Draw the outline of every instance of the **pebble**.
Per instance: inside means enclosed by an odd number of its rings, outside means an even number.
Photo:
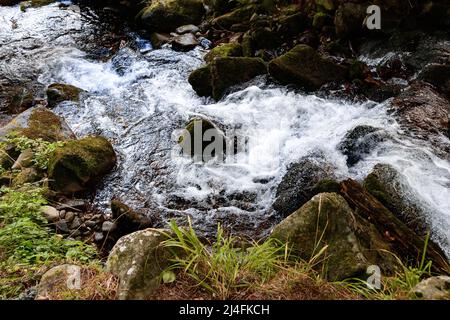
[[[69,223],[70,223],[74,220],[75,216],[75,213],[70,211],[66,213],[65,216],[65,220]]]
[[[78,229],[82,224],[82,222],[80,218],[76,217],[75,217],[72,222],[70,226],[71,229]]]
[[[56,226],[58,230],[64,233],[69,233],[70,231],[67,225],[67,222],[64,220],[60,220],[56,222]]]
[[[188,24],[190,25],[184,25],[179,27],[175,30],[177,34],[183,34],[190,33],[195,34],[200,31],[199,27],[196,26],[192,24]]]
[[[203,37],[202,37],[198,39],[200,43],[200,44],[204,49],[209,50],[212,46],[212,42],[209,40]]]
[[[61,210],[59,213],[59,217],[62,219],[64,219],[66,214],[66,211],[65,210]]]
[[[41,209],[41,211],[44,216],[47,220],[49,222],[55,222],[59,220],[60,216],[58,210],[53,207],[49,206],[43,206]]]
[[[104,238],[103,232],[95,232],[94,235],[94,240],[95,242],[99,242],[103,240]]]
[[[114,222],[110,221],[105,221],[102,225],[102,231],[105,232],[109,232],[113,231],[116,227],[116,224]]]

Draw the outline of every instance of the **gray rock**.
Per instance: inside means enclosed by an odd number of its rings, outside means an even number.
[[[104,235],[103,232],[95,232],[94,235],[94,241],[96,242],[100,242],[104,239]]]
[[[114,222],[110,221],[105,221],[104,223],[103,221],[102,227],[102,231],[106,233],[112,232],[116,227],[116,224]]]
[[[41,211],[45,218],[50,222],[55,222],[59,220],[60,218],[58,210],[57,211],[54,207],[48,206],[43,206],[41,209]]]
[[[171,255],[165,247],[161,246],[161,242],[165,240],[164,230],[158,229],[145,229],[120,238],[111,251],[106,264],[107,271],[116,275],[119,279],[118,298],[122,300],[126,300],[130,299],[137,300],[144,299],[151,295],[158,287],[161,281],[160,278],[161,272],[168,266]]]
[[[42,277],[37,287],[37,293],[36,300],[46,300],[50,298],[53,294],[57,293],[56,291],[63,288],[68,289],[81,289],[82,282],[81,271],[81,267],[74,265],[68,264],[64,264],[52,268],[45,273]]]
[[[189,51],[195,48],[199,43],[197,39],[194,35],[190,33],[186,33],[186,34],[176,36],[172,41],[172,48],[177,51]]]
[[[426,279],[422,281],[418,284],[411,290],[410,295],[412,298],[426,300],[450,300],[450,276],[437,276]]]
[[[76,229],[80,228],[82,224],[82,220],[78,217],[74,217],[74,218],[71,224],[70,225],[70,229]]]
[[[70,211],[68,212],[66,212],[65,217],[65,221],[68,223],[72,223],[73,219],[74,221],[75,216],[76,216],[74,212]]]
[[[190,33],[195,34],[201,30],[196,26],[192,24],[188,24],[190,25],[184,25],[179,27],[175,30],[177,34],[183,35],[182,34]]]
[[[68,225],[66,221],[64,220],[60,220],[56,222],[56,226],[59,231],[65,233],[69,233],[70,231],[68,227]]]

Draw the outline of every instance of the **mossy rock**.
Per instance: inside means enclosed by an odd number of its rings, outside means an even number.
[[[270,75],[282,84],[293,84],[298,86],[307,90],[317,90],[323,85],[330,82],[336,82],[344,80],[347,74],[347,69],[321,56],[311,47],[307,45],[298,45],[287,53],[271,61],[268,67]]]
[[[368,5],[353,3],[344,3],[340,5],[336,12],[334,22],[335,26],[335,30],[338,37],[342,39],[347,39],[358,34],[362,33],[363,29],[363,22],[366,16],[366,10]]]
[[[35,8],[44,6],[52,3],[56,1],[54,0],[28,0],[30,1],[26,1],[20,2],[20,10],[22,11],[26,11],[26,9],[31,8]]]
[[[366,178],[363,185],[366,190],[378,200],[398,218],[410,228],[420,235],[425,235],[429,229],[425,219],[427,215],[419,204],[417,197],[413,191],[406,182],[406,178],[393,167],[387,164],[377,164]]]
[[[64,119],[56,115],[51,111],[45,107],[39,106],[27,110],[23,112],[10,121],[6,126],[0,128],[0,138],[10,134],[14,134],[18,136],[24,136],[32,139],[36,139],[40,138],[50,142],[61,141],[75,139],[75,135],[68,126]]]
[[[111,251],[106,264],[107,271],[113,273],[119,278],[118,299],[123,300],[142,300],[148,298],[159,286],[161,282],[161,273],[169,266],[172,255],[170,251],[160,244],[167,239],[166,230],[156,229],[145,229],[120,238]]]
[[[324,26],[332,23],[332,18],[327,14],[322,12],[318,12],[314,15],[312,24],[313,28],[318,29],[316,30],[321,30]]]
[[[221,130],[209,120],[200,118],[196,118],[189,121],[185,128],[185,130],[179,138],[179,143],[183,150],[183,153],[189,155],[194,158],[195,161],[207,161],[213,157],[218,156],[225,157],[226,145],[226,138]],[[213,146],[213,143],[219,143],[216,148],[221,148],[222,152],[217,155],[215,151],[210,154],[209,152],[208,146]],[[213,137],[212,141],[208,141],[204,138],[207,131]]]
[[[228,13],[218,17],[213,20],[212,24],[220,28],[229,29],[234,25],[244,23],[249,21],[252,16],[257,10],[257,5],[251,4],[236,9]]]
[[[302,12],[295,12],[297,13],[286,15],[282,15],[276,20],[277,28],[277,32],[280,38],[285,39],[295,36],[299,34],[307,28],[310,24],[310,19]]]
[[[78,140],[70,141],[59,147],[55,151],[49,163],[48,175],[52,182],[51,185],[54,190],[66,194],[75,193],[86,189],[93,186],[100,181],[101,178],[113,168],[116,162],[116,155],[111,144],[105,138],[96,136],[91,136]]]
[[[335,6],[333,0],[315,0],[316,5],[317,5],[324,9],[328,11],[331,11],[335,9]]]
[[[49,107],[52,108],[64,101],[71,101],[78,102],[80,93],[84,91],[83,90],[74,86],[66,84],[55,83],[48,86],[46,92],[48,104]]]
[[[154,31],[169,32],[174,30],[180,26],[190,24],[199,24],[205,12],[202,0],[154,0],[138,14],[138,17],[144,25]]]
[[[19,187],[27,183],[33,183],[39,181],[44,176],[35,169],[36,168],[30,167],[28,168],[23,168],[12,180],[12,186],[15,188]]]
[[[349,80],[354,80],[356,79],[363,80],[370,74],[370,70],[368,66],[363,62],[356,59],[351,62],[351,63],[348,70],[348,76]]]
[[[211,65],[212,87],[212,96],[215,100],[219,100],[227,90],[231,87],[248,81],[259,75],[262,75],[267,73],[266,65],[263,60],[258,58],[238,57],[226,57],[224,58],[216,58]]]
[[[227,43],[218,46],[214,48],[209,52],[205,55],[204,59],[207,63],[211,63],[216,57],[238,57],[242,56],[242,47],[240,44],[234,43]]]
[[[196,69],[190,73],[188,80],[195,92],[200,96],[211,96],[212,94],[211,66],[209,65]]]
[[[383,264],[384,251],[390,248],[384,244],[381,237],[371,226],[369,222],[360,220],[353,212],[343,197],[335,193],[322,193],[315,196],[307,203],[276,226],[272,232],[271,237],[290,245],[298,256],[307,261],[312,258],[326,246],[324,253],[319,259],[324,259],[324,264],[320,263],[317,267],[327,272],[325,276],[328,280],[335,281],[356,277],[363,277],[366,273],[367,267],[374,264]],[[370,239],[361,239],[360,234],[370,235]]]

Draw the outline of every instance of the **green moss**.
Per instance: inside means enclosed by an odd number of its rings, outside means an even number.
[[[219,100],[228,88],[250,80],[256,76],[267,73],[266,65],[263,60],[258,58],[238,57],[228,57],[224,58],[218,58],[213,61],[211,70],[212,78],[212,84],[213,90],[212,95],[215,100]]]
[[[315,0],[316,5],[317,5],[328,11],[331,11],[335,9],[334,5],[333,0]]]
[[[205,56],[204,60],[208,63],[212,62],[216,57],[237,57],[242,56],[242,46],[239,44],[231,43],[227,43],[221,45],[214,48],[206,55]]]
[[[329,20],[331,20],[329,16],[327,14],[320,12],[318,12],[314,15],[312,25],[315,29],[321,29],[326,25]]]
[[[79,140],[69,141],[63,146],[56,149],[53,156],[50,161],[48,170],[49,176],[52,180],[52,187],[57,191],[64,193],[72,193],[80,191],[97,183],[103,175],[110,171],[114,166],[116,162],[116,155],[111,145],[105,138],[92,136]]]
[[[320,181],[315,185],[314,186],[311,191],[312,195],[315,195],[321,193],[339,193],[340,191],[340,184],[334,180],[330,179],[324,179]]]
[[[59,134],[62,128],[61,118],[50,111],[44,108],[38,108],[33,110],[29,118],[28,123],[28,127],[18,130],[17,133],[18,135],[22,135],[31,139],[42,139],[48,141],[53,141],[64,140]]]
[[[189,76],[188,81],[199,96],[212,96],[211,70],[210,65],[205,66],[194,70]]]
[[[46,94],[47,94],[48,106],[51,108],[55,107],[58,104],[63,101],[73,101],[78,102],[80,93],[84,91],[83,90],[74,86],[65,84],[53,84],[48,87]]]
[[[217,26],[222,28],[229,29],[232,25],[241,23],[248,22],[257,9],[257,6],[251,5],[243,6],[228,13],[216,18],[213,20],[213,24]]]

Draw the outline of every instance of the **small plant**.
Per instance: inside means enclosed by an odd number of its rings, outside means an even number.
[[[214,243],[205,244],[198,238],[189,221],[189,229],[179,228],[173,220],[170,224],[173,235],[168,235],[169,239],[164,242],[163,246],[170,248],[174,254],[173,264],[165,271],[179,270],[192,279],[200,286],[212,293],[216,298],[227,299],[236,291],[244,291],[259,283],[263,283],[268,280],[288,261],[289,253],[286,246],[273,239],[269,239],[261,244],[255,243],[247,249],[236,247],[236,239],[225,235],[219,224],[216,239]]]
[[[20,152],[30,149],[33,151],[33,156],[32,161],[34,165],[38,168],[45,171],[48,167],[51,154],[55,151],[57,147],[61,147],[65,143],[60,141],[56,142],[49,142],[44,140],[40,138],[36,139],[32,139],[22,136],[18,136],[11,134],[4,143],[9,144],[13,144],[17,150],[22,151]]]

